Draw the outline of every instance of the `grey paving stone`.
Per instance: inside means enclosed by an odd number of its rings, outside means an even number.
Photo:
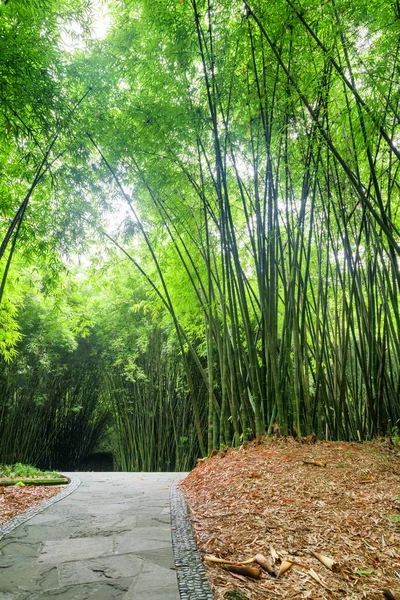
[[[104,503],[99,506],[94,506],[90,507],[88,511],[88,515],[97,517],[97,516],[105,514],[105,506],[107,509],[107,515],[114,516],[112,515],[117,515],[126,513],[128,515],[131,509],[128,503],[120,503],[108,504]]]
[[[123,600],[180,600],[180,597],[175,585],[170,586],[164,586],[163,588],[149,590],[147,592],[142,590],[133,590],[127,593],[123,598]]]
[[[139,553],[143,551],[150,550],[154,552],[160,549],[169,548],[171,544],[170,540],[164,540],[144,539],[137,537],[126,535],[124,536],[116,536],[115,541],[116,553],[120,554],[129,553]]]
[[[51,589],[58,586],[58,573],[55,567],[44,566],[38,567],[35,562],[26,563],[26,561],[20,561],[10,568],[2,570],[0,578],[0,588],[2,592],[12,593],[16,591],[25,591],[30,592],[41,589]]]
[[[175,586],[176,591],[177,589],[176,581],[177,581],[175,569],[164,567],[153,562],[149,562],[145,561],[141,571],[133,585],[135,592],[140,592],[144,595],[150,591],[162,589],[166,587]]]
[[[116,526],[112,528],[107,529],[103,529],[98,527],[83,527],[77,528],[75,532],[70,533],[68,537],[71,539],[79,538],[94,537],[111,537],[117,534],[129,533],[133,529],[128,527],[122,528]]]
[[[37,557],[41,551],[42,543],[34,543],[24,542],[23,540],[7,541],[7,538],[0,543],[0,550],[1,554],[5,557],[14,557],[18,559],[29,557]]]
[[[157,527],[136,527],[127,534],[125,534],[118,536],[118,539],[127,537],[128,536],[134,539],[146,539],[151,540],[166,541],[170,543],[171,539],[171,533],[170,524],[159,523]]]
[[[64,539],[70,535],[70,527],[64,526],[60,526],[55,523],[51,524],[43,524],[39,527],[31,527],[26,523],[13,531],[7,536],[6,540],[17,540],[24,543],[37,543],[42,542],[43,539],[52,540],[59,540]]]
[[[14,562],[12,558],[10,557],[0,556],[0,569],[5,569],[13,566]]]
[[[44,512],[36,516],[31,520],[26,523],[26,527],[35,527],[39,525],[46,525],[51,526],[54,524],[60,524],[61,520],[60,518],[65,512],[65,507],[62,511],[57,511],[56,507],[52,507],[51,511],[48,509]],[[87,515],[86,513],[79,516],[74,515],[74,525],[80,524],[78,522],[85,523],[87,520]]]
[[[161,514],[157,517],[137,516],[137,520],[136,527],[159,527],[161,523],[161,525],[166,525],[170,526],[170,515],[161,515]]]
[[[158,549],[156,554],[151,550],[140,551],[140,557],[147,563],[145,564],[152,563],[156,565],[175,571],[175,564],[173,551],[171,547],[166,547],[168,548]]]
[[[65,509],[67,506],[68,510],[69,517],[75,520],[85,521],[87,519],[89,512],[89,507],[82,504],[71,506],[73,505],[66,504],[64,505],[61,501],[59,504],[51,507],[51,515],[48,517],[45,512],[42,516],[43,521],[51,522],[63,520],[65,513]],[[46,515],[47,519],[45,519]]]
[[[81,586],[72,586],[68,588],[63,588],[56,591],[44,592],[35,593],[29,596],[29,600],[111,600],[118,600],[124,597],[127,591],[110,584],[104,584],[92,583],[92,584]]]
[[[4,592],[0,591],[0,600],[16,600],[16,596],[10,593],[6,592]],[[26,598],[26,595],[25,596]]]
[[[102,581],[106,580],[126,578],[130,577],[133,578],[138,576],[142,568],[143,560],[133,555],[122,555],[120,556],[114,556],[101,559],[82,561],[77,561],[62,563],[59,567],[59,581],[61,586],[65,586]]]
[[[97,537],[93,538],[83,538],[69,539],[58,541],[50,541],[44,543],[42,551],[39,556],[38,563],[55,564],[63,562],[70,562],[76,560],[81,560],[100,557],[100,556],[111,555],[115,552],[113,539],[108,537]]]
[[[46,591],[56,589],[59,587],[59,583],[58,570],[56,566],[54,566],[45,571],[42,575],[39,581],[41,589]],[[32,578],[34,580],[34,574]]]
[[[155,600],[162,597],[171,600],[179,600],[180,597],[177,585],[176,574],[173,569],[164,568],[154,564],[145,562],[144,566],[138,577],[133,582],[130,588],[124,597],[124,600],[143,600],[141,599]]]

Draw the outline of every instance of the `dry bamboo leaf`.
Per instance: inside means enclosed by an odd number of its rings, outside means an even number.
[[[265,556],[261,554],[257,554],[255,557],[256,562],[272,576],[276,578],[277,574],[276,572],[273,568],[270,562]]]
[[[216,563],[226,563],[230,561],[228,561],[211,555],[207,555],[203,557],[203,560],[206,561]]]
[[[332,570],[333,570],[335,564],[334,560],[321,554],[311,550],[311,554],[324,565],[327,569]]]
[[[310,576],[316,581],[320,584],[321,584],[321,580],[317,573],[311,568],[309,571]]]
[[[207,541],[205,545],[208,546],[214,545],[215,541],[216,543],[217,538],[215,536],[211,536],[208,541]]]
[[[223,564],[222,568],[233,573],[259,580],[262,578],[262,573],[259,567],[254,567],[243,565],[227,564]]]
[[[315,572],[312,568],[308,571],[310,576],[319,584],[326,589],[329,590],[329,588],[322,580],[316,572]]]
[[[245,565],[250,564],[255,562],[255,558],[254,557],[249,559],[248,559],[244,561],[240,561],[239,564]]]
[[[280,559],[280,558],[276,551],[271,544],[270,548],[270,552],[273,563],[274,563]]]
[[[277,575],[278,578],[286,572],[293,566],[293,562],[288,561],[284,560],[281,565],[279,571]]]
[[[221,564],[243,565],[252,564],[255,560],[254,558],[248,559],[244,561],[231,561],[226,559],[222,559],[211,555],[207,555],[203,557],[203,560],[206,561]]]
[[[288,562],[292,562],[292,564],[300,567],[304,569],[309,570],[311,567],[308,565],[304,563],[299,562],[298,560],[291,560]]]
[[[303,460],[303,464],[307,464],[320,467],[326,467],[326,463],[319,461],[307,460]]]

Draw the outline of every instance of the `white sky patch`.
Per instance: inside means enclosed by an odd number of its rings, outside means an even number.
[[[125,80],[121,79],[120,79],[117,85],[120,90],[130,90],[131,88],[130,84]]]
[[[110,207],[107,211],[103,212],[102,219],[102,229],[110,236],[118,239],[118,235],[124,228],[124,224],[129,220],[135,222],[133,215],[126,200],[122,198],[114,198]],[[94,257],[98,256],[98,248],[97,244],[91,244],[85,252],[79,254],[75,253],[64,256],[64,260],[70,269],[78,266],[83,270],[76,275],[77,279],[85,280],[88,275],[86,271],[91,265]],[[122,241],[122,246],[126,245]],[[106,260],[106,254],[103,259]],[[104,240],[108,244],[108,240]]]
[[[396,149],[400,151],[400,133],[393,135],[393,139],[392,141],[393,145]]]
[[[134,220],[133,214],[126,200],[125,201],[123,198],[114,200],[113,205],[104,215],[104,229],[111,235],[118,233],[122,226],[124,222],[128,219]]]
[[[240,177],[246,183],[253,180],[255,175],[254,168],[252,164],[241,156],[238,152],[235,155],[235,163],[237,171]],[[233,168],[233,162],[230,156],[229,161]]]
[[[108,210],[103,213],[103,217],[104,229],[111,235],[116,235],[124,229],[128,222],[137,223],[134,213],[138,214],[137,208],[134,197],[134,191],[132,186],[127,183],[121,183],[123,191],[126,195],[125,199],[118,188],[115,188],[109,198],[110,204]],[[133,210],[130,207],[128,200],[130,200]]]
[[[71,54],[79,50],[84,50],[89,42],[94,41],[101,40],[105,38],[111,26],[111,17],[107,3],[102,0],[93,0],[91,10],[92,15],[91,30],[89,36],[86,35],[78,21],[72,21],[68,23],[63,23],[62,26],[61,42],[60,47],[66,52]]]
[[[381,32],[376,32],[373,34],[371,34],[368,28],[364,26],[360,26],[356,28],[357,34],[357,39],[355,44],[357,49],[360,53],[363,52],[367,52],[371,47],[375,41],[377,39],[381,36]]]
[[[111,19],[107,3],[100,0],[95,0],[93,3],[94,8],[93,15],[93,24],[92,35],[93,39],[100,40],[105,38],[110,28],[111,24]]]
[[[81,50],[85,48],[85,42],[81,25],[77,21],[73,21],[68,23],[63,23],[62,27],[61,38],[60,46],[62,50],[70,54],[78,50]]]

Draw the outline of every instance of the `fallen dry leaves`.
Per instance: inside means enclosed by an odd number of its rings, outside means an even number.
[[[216,600],[222,600],[227,592],[234,589],[253,600],[288,598],[384,600],[382,588],[388,588],[398,595],[400,587],[400,460],[397,454],[388,450],[386,442],[357,444],[320,442],[308,445],[299,440],[281,438],[257,443],[219,454],[199,464],[180,485],[187,500],[193,530],[201,555],[222,558],[232,562],[241,562],[260,554],[280,577],[275,577],[263,571],[260,581],[229,571],[219,563],[208,559],[204,563]],[[311,462],[327,464],[322,468]]]
[[[15,486],[0,487],[0,525],[17,515],[53,496],[59,493],[66,486],[32,486],[21,487]]]

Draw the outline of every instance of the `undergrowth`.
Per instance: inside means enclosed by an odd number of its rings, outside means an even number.
[[[33,466],[29,465],[25,465],[21,463],[16,463],[11,465],[0,464],[0,477],[5,478],[35,478],[40,477],[53,478],[61,476],[57,471],[43,471]]]

